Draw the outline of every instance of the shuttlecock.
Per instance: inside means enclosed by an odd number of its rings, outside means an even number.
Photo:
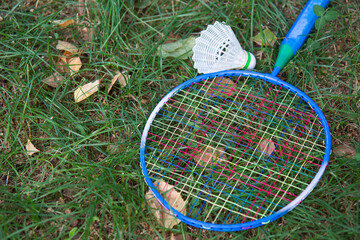
[[[209,25],[206,30],[201,31],[200,37],[196,38],[196,43],[193,49],[194,54],[192,58],[194,62],[194,66],[198,71],[200,73],[209,73],[226,70],[235,69],[254,69],[256,64],[256,59],[254,55],[247,51],[243,50],[234,33],[230,27],[226,25],[216,21],[214,25]]]

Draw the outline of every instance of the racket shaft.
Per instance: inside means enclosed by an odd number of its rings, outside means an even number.
[[[330,0],[309,0],[306,5],[298,17],[282,42],[280,48],[278,56],[275,64],[275,68],[272,74],[276,76],[280,71],[291,59],[301,47],[304,43],[314,26],[315,22],[318,18],[315,14],[313,9],[315,5],[319,5],[325,8],[329,4]]]

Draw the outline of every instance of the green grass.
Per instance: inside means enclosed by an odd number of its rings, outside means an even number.
[[[35,9],[36,1],[21,1],[17,4],[7,0],[0,2],[0,78],[0,239],[66,239],[71,231],[75,231],[75,237],[83,239],[142,239],[169,238],[171,232],[188,234],[194,239],[325,239],[356,239],[360,237],[359,173],[360,71],[359,17],[360,5],[356,0],[332,1],[331,7],[340,12],[340,17],[321,30],[312,32],[311,38],[321,44],[315,48],[307,43],[279,76],[307,93],[322,108],[331,128],[334,146],[347,142],[359,152],[352,158],[331,156],[329,165],[319,184],[303,203],[282,218],[263,227],[241,232],[221,233],[200,230],[181,223],[171,230],[160,227],[143,199],[147,188],[143,180],[139,164],[140,137],[148,115],[165,93],[178,84],[197,74],[190,59],[184,60],[158,57],[158,47],[171,40],[193,36],[215,20],[224,21],[232,27],[243,47],[256,55],[258,61],[256,69],[261,72],[270,72],[281,40],[298,14],[305,1],[211,1],[154,1],[145,9],[133,8],[134,1],[108,0],[90,4],[85,16],[78,16],[80,24],[84,27],[87,22],[95,27],[93,42],[85,43],[77,27],[73,26],[62,29],[53,25],[52,21],[76,16],[75,1],[40,1]],[[56,63],[61,52],[55,49],[58,40],[70,41],[80,48],[83,65],[79,73],[72,77],[64,74],[65,81],[56,88],[49,87],[41,81],[56,70]],[[80,103],[74,103],[73,93],[76,87],[100,79],[100,91]],[[264,28],[269,28],[279,38],[273,47],[260,47],[249,40]],[[112,78],[117,70],[125,70],[132,75],[128,85],[122,89],[117,82],[108,95],[107,90]],[[41,151],[31,156],[25,154],[27,138]]]

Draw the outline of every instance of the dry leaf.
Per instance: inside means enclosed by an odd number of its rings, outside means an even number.
[[[74,45],[70,43],[64,41],[60,41],[59,39],[57,46],[56,44],[56,49],[66,51],[72,54],[78,53],[78,48]]]
[[[91,42],[93,39],[93,28],[89,27],[89,28],[87,27],[85,27],[81,29],[80,32],[82,33],[82,37],[83,41],[87,42]]]
[[[70,19],[66,20],[56,20],[52,22],[58,25],[58,26],[62,28],[66,28],[66,27],[75,23],[75,20],[73,19]]]
[[[76,103],[80,102],[84,100],[90,96],[98,91],[99,87],[99,80],[96,80],[96,81],[84,85],[75,90],[74,95],[75,101]]]
[[[73,75],[79,71],[82,65],[82,63],[80,57],[76,57],[68,58],[64,56],[59,58],[59,63],[58,61],[57,70],[60,72],[67,73],[71,73],[71,75]]]
[[[123,71],[118,78],[118,80],[121,86],[122,84],[122,87],[125,87],[127,85],[128,79],[131,77],[127,75],[126,76],[125,71]]]
[[[260,145],[260,151],[268,155],[271,155],[275,149],[275,144],[271,140],[265,139],[262,141],[261,141],[259,145]]]
[[[37,152],[39,152],[39,150],[33,145],[29,139],[28,140],[28,141],[26,145],[27,154],[30,156],[31,156]]]
[[[68,65],[71,71],[71,75],[72,75],[79,71],[82,65],[82,63],[80,57],[75,57],[68,59]]]
[[[121,74],[118,70],[116,73],[116,74],[112,80],[109,87],[108,92],[109,93],[116,81],[117,80],[119,80],[119,82],[124,88],[127,84],[127,79],[131,76],[126,75],[124,70]]]
[[[181,221],[174,216],[161,205],[153,195],[151,189],[146,193],[145,197],[152,212],[155,216],[158,222],[162,225],[167,228],[172,228]],[[186,213],[185,202],[179,193],[175,190],[173,186],[162,181],[155,181],[154,184],[163,197],[167,200],[168,204],[178,211],[185,215]]]
[[[69,73],[70,71],[69,67],[68,66],[68,59],[65,57],[59,57],[59,60],[56,67],[57,71],[64,73]]]
[[[225,153],[225,149],[221,147],[217,148],[211,147],[212,146],[208,146],[199,151],[196,155],[195,153],[194,161],[196,161],[199,165],[206,166],[210,163],[218,164],[216,163],[221,162],[222,162],[226,161],[224,151]]]
[[[191,240],[191,237],[187,234],[186,234],[183,236],[182,234],[176,235],[175,236],[172,232],[171,234],[171,236],[170,240]]]
[[[356,151],[353,147],[346,144],[342,144],[333,148],[333,152],[335,156],[340,157],[346,157],[344,156],[350,157],[350,158],[355,156],[356,155]]]
[[[148,103],[150,100],[148,96],[142,96],[141,103],[144,104]],[[134,95],[130,94],[131,95],[127,95],[130,96],[134,101],[138,102],[138,100]]]
[[[225,94],[229,96],[230,95],[233,93],[235,87],[235,83],[231,80],[228,78],[220,77],[218,77],[213,80],[213,85],[212,83],[207,93],[213,97],[217,97],[220,95]]]
[[[119,71],[117,71],[115,76],[113,78],[108,89],[108,93],[109,93],[116,81],[119,77],[121,74]]]
[[[41,81],[54,88],[56,88],[64,79],[59,73],[55,72],[52,75],[42,80]]]

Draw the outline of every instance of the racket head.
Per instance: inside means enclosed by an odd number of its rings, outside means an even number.
[[[150,115],[144,129],[141,141],[140,156],[140,164],[145,180],[147,184],[150,188],[154,196],[159,202],[162,206],[166,208],[170,213],[174,215],[180,220],[185,223],[197,227],[217,231],[235,231],[248,229],[257,227],[268,223],[275,220],[290,211],[306,198],[306,197],[313,189],[316,186],[324,172],[329,160],[331,148],[331,137],[330,130],[324,115],[320,109],[314,101],[304,93],[300,90],[288,83],[283,81],[277,77],[269,74],[263,73],[252,72],[252,71],[231,70],[229,71],[224,71],[220,72],[201,75],[187,81],[179,85],[172,90],[166,95],[165,95],[154,109]],[[306,185],[295,197],[294,195],[290,202],[288,198],[288,204],[282,204],[281,207],[275,206],[273,211],[271,213],[267,212],[262,217],[258,217],[254,219],[246,219],[246,216],[243,221],[231,223],[225,222],[221,223],[221,221],[216,222],[212,222],[211,216],[208,221],[198,220],[196,217],[188,215],[191,213],[183,214],[185,212],[176,210],[163,196],[163,192],[160,192],[154,184],[158,180],[165,178],[159,174],[155,178],[153,173],[149,173],[148,165],[149,159],[154,158],[150,156],[147,152],[147,146],[149,142],[149,131],[151,130],[154,120],[158,118],[160,113],[169,101],[173,99],[180,92],[186,89],[190,89],[195,84],[200,84],[211,79],[217,79],[215,78],[230,79],[236,79],[239,81],[239,85],[245,86],[242,81],[251,79],[252,82],[256,81],[263,82],[269,85],[277,87],[277,90],[274,89],[274,92],[281,92],[279,88],[291,93],[297,98],[297,101],[300,101],[306,104],[310,107],[312,112],[309,116],[310,120],[312,113],[314,113],[313,117],[317,119],[317,124],[321,124],[322,131],[321,134],[322,137],[319,140],[320,130],[318,137],[315,141],[323,142],[323,146],[319,148],[323,150],[321,162],[319,160],[316,168],[317,170],[306,184]],[[220,99],[226,102],[229,98],[233,97],[234,93],[232,91],[234,87],[238,82],[233,83],[235,84],[230,87],[230,93],[228,89],[227,91],[226,85],[221,88],[222,90],[218,92],[214,89],[209,92],[204,91],[206,95],[210,95],[209,97],[210,101],[217,93],[217,99]],[[187,159],[184,153],[185,158],[176,161],[177,166],[183,164],[183,171],[187,170],[184,163],[187,167],[190,161],[191,163],[191,158],[194,157],[194,154],[187,154],[191,157]],[[274,157],[280,159],[282,153],[281,151],[280,156],[271,156],[276,152],[276,148],[281,146],[281,144],[276,143],[275,148],[272,153],[267,153],[268,157],[267,162],[271,162],[271,158]],[[275,180],[271,181],[272,187],[270,185],[270,194],[275,188],[278,194],[282,187],[277,188],[273,187],[281,180]],[[254,201],[255,192],[252,197],[251,201],[253,201],[251,207],[247,205],[245,212],[249,212],[257,200],[257,196]],[[220,159],[216,162],[212,163],[212,167],[209,171],[215,171],[216,167],[220,166]],[[267,176],[266,181],[258,185],[257,188],[261,188],[263,186],[267,186],[266,182],[271,174],[272,170],[267,169],[267,171],[271,173]],[[197,162],[193,160],[195,165],[200,168],[205,169],[204,164]],[[256,184],[260,183],[259,178],[253,183],[253,189],[256,189]],[[256,209],[262,209],[262,205],[257,205],[257,207],[252,211],[256,211]],[[168,156],[175,158],[172,153],[167,153],[167,157]],[[296,176],[302,173],[301,167]],[[293,157],[291,151],[287,158]],[[210,179],[208,176],[209,173],[206,169],[206,177]],[[265,146],[265,150],[259,151],[263,153],[268,149]],[[212,184],[216,186],[217,180],[213,180],[214,184]],[[264,196],[262,201],[266,203],[266,198]],[[224,172],[225,167],[221,166],[220,168]],[[297,109],[294,110],[294,115],[297,114]],[[258,194],[264,194],[261,189]],[[245,200],[241,199],[241,201],[244,201],[244,205],[247,204]],[[206,206],[210,203],[203,201]],[[288,164],[286,159],[286,163],[282,162],[285,166]],[[287,177],[286,177],[281,186],[283,186]],[[221,83],[217,83],[219,87],[222,86]],[[156,162],[161,158],[156,157]],[[249,181],[247,178],[247,183],[242,184],[245,186]],[[271,104],[277,104],[273,100]],[[226,185],[225,183],[219,181],[219,183]],[[268,196],[269,194],[264,190],[266,194],[264,195]],[[219,195],[221,195],[222,191],[216,190],[219,191]],[[279,103],[278,109],[282,107]],[[302,116],[298,117],[300,122]],[[231,157],[226,161],[230,162]],[[305,163],[307,158],[304,157],[304,161]],[[259,108],[264,107],[259,104]],[[291,109],[291,105],[286,108]],[[196,173],[192,169],[192,174]],[[274,196],[273,199],[274,199],[279,196]],[[277,162],[273,163],[274,167]],[[281,175],[282,169],[279,174],[279,176]],[[257,172],[260,176],[262,173]],[[291,132],[295,132],[294,128]],[[237,186],[233,186],[234,190]],[[180,194],[184,194],[181,190]],[[230,214],[234,215],[230,210]],[[226,152],[221,154],[226,155]],[[264,117],[265,119],[266,114],[265,112]],[[295,129],[298,125],[296,123]],[[306,131],[306,124],[304,128]],[[264,168],[262,171],[266,168],[266,164]],[[188,210],[192,207],[190,205]],[[310,129],[307,134],[309,135]],[[208,213],[206,218],[209,217]],[[241,92],[238,88],[238,92]],[[252,99],[251,101],[257,101]],[[203,113],[197,113],[200,115]],[[253,173],[256,170],[252,170]],[[204,184],[204,188],[207,186]],[[225,148],[224,152],[227,150]],[[290,173],[290,168],[288,177]],[[200,193],[201,195],[204,191]],[[242,193],[240,191],[240,196]],[[202,210],[200,208],[199,212]],[[297,151],[301,153],[301,151]],[[201,174],[197,174],[201,176]],[[176,187],[174,188],[176,191]],[[249,208],[250,210],[246,210]],[[204,208],[204,212],[206,212]],[[220,209],[221,211],[224,209]],[[244,209],[240,209],[241,211]]]

